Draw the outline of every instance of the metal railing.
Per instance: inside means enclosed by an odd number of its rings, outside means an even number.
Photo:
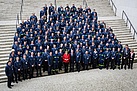
[[[17,26],[19,23],[19,14],[17,14],[16,19],[16,28],[17,30]]]
[[[124,10],[122,13],[122,18],[123,20],[125,15],[126,20],[125,18],[126,24],[127,27],[129,24],[129,28],[132,33],[132,28],[133,30],[133,38],[134,40],[136,35],[137,37],[137,32],[134,27],[130,20]]]
[[[20,20],[22,20],[22,16],[23,8],[23,0],[21,0],[21,4],[20,15]]]
[[[85,8],[87,8],[88,7],[87,2],[86,0],[83,0],[83,7],[85,4]]]
[[[23,0],[21,0],[20,12],[18,14],[17,12],[16,21],[16,30],[18,25],[19,24],[19,20],[22,20],[22,16],[23,8]]]
[[[55,7],[57,10],[57,2],[58,1],[54,0]]]
[[[112,5],[112,8],[114,11],[116,17],[117,9],[113,1],[114,0],[109,0],[109,4]]]

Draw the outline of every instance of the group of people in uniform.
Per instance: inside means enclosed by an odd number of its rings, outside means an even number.
[[[67,3],[66,7],[59,6],[57,10],[51,3],[50,6],[45,5],[40,12],[40,17],[39,21],[34,13],[26,21],[22,21],[15,34],[14,38],[14,42],[12,48],[12,52],[10,53],[9,60],[5,69],[6,74],[8,78],[8,87],[11,88],[11,82],[15,81],[16,82],[24,80],[29,78],[30,79],[34,77],[34,71],[36,68],[36,76],[42,76],[42,70],[43,72],[47,71],[49,75],[61,73],[63,68],[65,73],[69,72],[73,72],[77,70],[79,72],[82,70],[88,70],[91,68],[95,68],[99,67],[100,70],[104,68],[109,69],[109,67],[114,70],[115,68],[122,69],[127,67],[133,69],[133,63],[135,55],[134,51],[129,49],[128,44],[123,47],[120,41],[118,41],[111,27],[106,28],[106,23],[98,21],[97,13],[94,8],[93,11],[88,7],[88,8],[83,9],[81,5],[78,9],[74,4],[70,7]]]

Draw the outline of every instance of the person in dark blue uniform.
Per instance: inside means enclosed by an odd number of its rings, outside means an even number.
[[[21,60],[23,69],[23,80],[27,79],[28,74],[28,70],[29,64],[28,66],[28,61],[25,54],[23,55],[23,59]]]
[[[102,69],[104,66],[104,54],[101,48],[99,54],[99,60],[98,58],[99,64],[99,69]]]
[[[40,18],[45,15],[44,6],[40,12]]]
[[[58,69],[59,59],[59,55],[57,50],[56,50],[54,55],[53,56],[53,71],[52,69],[53,73],[54,75],[56,71],[57,74],[58,73]]]
[[[49,7],[49,14],[50,16],[52,11],[53,13],[54,9],[54,6],[52,6],[52,2]]]
[[[44,11],[47,18],[47,11],[48,9],[47,4],[45,4],[44,9]]]
[[[111,52],[111,68],[109,68],[114,70],[116,68],[115,65],[116,61],[115,63],[116,59],[116,52],[114,47]]]
[[[130,50],[127,44],[126,44],[124,49],[123,50],[123,56],[122,60],[121,69],[123,69],[123,65],[125,65],[124,68],[126,71],[126,67],[128,63],[130,55]]]
[[[80,68],[81,64],[80,66],[81,58],[81,54],[77,48],[76,50],[76,54],[75,52],[76,56],[76,68],[78,72],[80,72]]]
[[[8,83],[7,84],[8,88],[13,88],[11,86],[13,85],[11,85],[13,74],[13,68],[11,64],[11,61],[8,61],[6,66],[5,69],[6,76],[8,77]]]
[[[36,66],[37,74],[37,78],[39,76],[39,72],[41,77],[42,75],[41,71],[42,63],[42,58],[40,52],[38,52],[36,58]]]
[[[83,57],[84,57],[83,64],[84,62],[84,69],[89,70],[88,66],[89,64],[90,62],[91,64],[90,55],[89,53],[88,55],[88,51],[86,51]]]
[[[110,54],[109,48],[106,48],[106,51],[104,53],[105,60],[104,61],[104,66],[108,71],[109,66],[111,53]]]
[[[47,58],[48,62],[48,75],[51,75],[51,71],[53,66],[53,56],[51,51],[49,55],[48,56],[48,60]]]
[[[20,76],[21,76],[21,72],[22,68],[21,61],[20,61],[18,56],[17,55],[16,60],[14,63],[15,76],[15,80],[17,84],[19,82],[17,81],[21,81]]]
[[[62,58],[63,54],[62,49],[59,49],[59,54],[58,52],[59,56],[59,71],[63,69],[62,68],[63,63]]]
[[[70,54],[70,70],[68,71],[73,72],[74,72],[74,68],[75,60],[75,55],[73,49],[71,49]]]
[[[43,66],[43,72],[48,71],[48,63],[47,58],[49,54],[47,51],[47,49],[45,49],[43,54],[42,54]]]
[[[133,64],[135,56],[134,50],[132,49],[130,53],[130,55],[129,59],[130,57],[128,65],[128,69],[131,69],[129,68],[133,69]]]
[[[94,48],[93,57],[92,56],[93,62],[92,64],[94,65],[92,65],[93,69],[97,67],[98,59],[98,50],[97,52],[96,48]]]
[[[116,60],[118,69],[120,70],[120,67],[122,56],[121,48],[118,48]]]
[[[35,77],[32,75],[34,74],[34,70],[36,61],[36,57],[34,56],[34,52],[31,52],[31,56],[30,54],[28,61],[29,59],[29,69],[30,67],[29,77],[31,78]]]

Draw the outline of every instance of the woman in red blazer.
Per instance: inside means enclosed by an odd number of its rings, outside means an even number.
[[[62,58],[63,58],[64,67],[65,69],[64,68],[66,74],[67,72],[68,74],[68,65],[70,61],[70,54],[68,54],[68,51],[65,51],[65,52]]]

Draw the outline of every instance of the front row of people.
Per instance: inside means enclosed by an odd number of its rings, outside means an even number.
[[[69,51],[71,52],[65,51],[64,55],[61,51],[61,49],[59,53],[56,49],[55,53],[49,52],[45,49],[45,52],[41,54],[39,51],[37,54],[34,54],[34,52],[31,52],[29,57],[25,54],[24,53],[23,58],[21,58],[18,56],[15,57],[15,60],[11,57],[7,63],[7,65],[5,69],[6,74],[8,78],[8,87],[11,88],[11,82],[14,81],[14,77],[17,84],[19,82],[17,81],[22,81],[21,76],[23,79],[24,80],[29,78],[30,79],[34,77],[34,70],[36,67],[36,76],[42,76],[42,69],[43,67],[43,72],[48,71],[48,75],[54,74],[58,74],[62,69],[63,64],[64,66],[64,72],[67,73],[69,72],[67,71],[74,72],[75,70],[75,65],[77,71],[80,72],[80,70],[89,70],[90,67],[95,68],[99,67],[99,69],[105,68],[108,69],[110,65],[110,69],[114,69],[113,70],[117,67],[119,69],[123,69],[123,65],[125,70],[128,65],[128,69],[133,69],[133,63],[135,55],[134,51],[129,49],[128,46],[124,48],[122,52],[121,51],[119,47],[117,51],[116,52],[114,47],[111,52],[107,47],[105,52],[101,48],[98,52],[95,48],[93,52],[86,49],[83,55],[79,48],[75,50],[77,52],[74,52],[74,50]]]

